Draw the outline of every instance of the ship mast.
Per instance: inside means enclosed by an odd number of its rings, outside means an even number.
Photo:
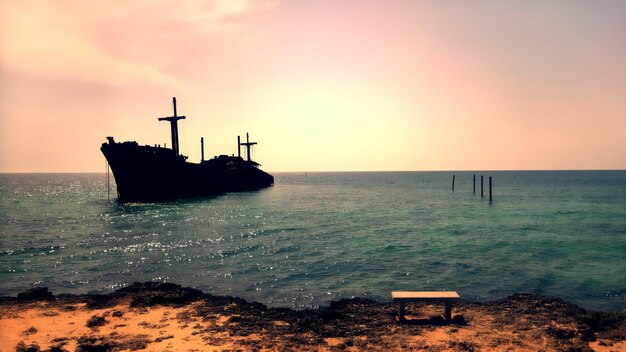
[[[175,154],[175,155],[179,155],[178,131],[177,121],[181,119],[186,119],[186,116],[177,116],[176,99],[177,98],[173,97],[173,104],[174,116],[158,118],[159,121],[169,121],[171,124],[171,130],[172,148]]]
[[[246,133],[246,142],[243,143],[239,142],[239,135],[238,138],[238,142],[239,146],[245,146],[247,149],[247,161],[251,161],[251,148],[252,146],[257,144],[257,142],[250,142],[249,139],[249,135],[250,134]],[[240,152],[239,150],[239,154],[240,156]]]

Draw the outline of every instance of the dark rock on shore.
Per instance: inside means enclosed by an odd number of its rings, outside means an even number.
[[[106,319],[102,316],[98,316],[94,315],[88,320],[86,326],[90,328],[95,328],[99,326],[102,326],[106,324]]]
[[[78,339],[77,344],[76,352],[100,352],[138,350],[146,349],[148,345],[151,341],[144,337],[119,338],[82,336]]]
[[[131,297],[131,307],[147,307],[155,305],[167,305],[174,306],[187,304],[196,300],[200,299],[203,295],[202,291],[170,283],[150,282],[141,283],[137,282],[129,286],[119,289],[112,293],[100,295],[86,295],[83,297],[87,299],[89,308],[103,308],[111,306],[119,302],[121,298]]]
[[[49,291],[47,287],[36,287],[28,290],[17,295],[17,302],[35,301],[50,300],[54,299],[54,295]]]
[[[41,350],[40,349],[39,345],[35,344],[32,344],[27,346],[24,342],[20,342],[16,347],[16,352],[38,352]]]
[[[389,302],[383,303],[361,298],[347,299],[332,302],[329,306],[311,310],[294,310],[287,308],[270,308],[260,303],[247,301],[236,297],[205,294],[198,290],[169,283],[136,283],[108,294],[98,295],[54,295],[45,288],[38,288],[19,294],[17,298],[1,298],[5,305],[12,300],[23,302],[46,301],[64,308],[70,303],[85,302],[88,308],[109,308],[124,302],[134,308],[147,308],[155,305],[181,307],[196,302],[185,316],[177,317],[181,321],[202,321],[210,323],[198,328],[196,333],[205,335],[206,343],[220,345],[224,338],[217,336],[232,336],[247,349],[289,350],[310,349],[327,344],[329,339],[341,340],[331,350],[351,348],[359,350],[415,348],[417,341],[408,346],[405,339],[389,339],[393,336],[422,336],[442,327],[446,334],[453,335],[478,328],[482,331],[510,331],[513,337],[506,337],[511,345],[523,349],[527,347],[526,340],[541,341],[549,340],[548,349],[579,351],[590,351],[590,342],[601,339],[603,343],[626,341],[626,312],[601,312],[589,311],[561,299],[527,294],[516,294],[503,299],[482,303],[463,301],[453,307],[453,321],[447,323],[441,316],[441,307],[424,304],[407,305],[407,311],[418,314],[402,324],[396,320],[397,306]],[[127,348],[140,349],[152,342],[144,338],[81,337],[78,341],[78,351],[107,351]],[[473,340],[451,339],[447,348],[454,350],[476,350],[480,334],[473,331]],[[105,317],[93,315],[87,322],[88,327],[95,329],[108,323]],[[39,348],[35,346],[19,345],[20,350]],[[111,316],[122,317],[124,312],[114,311]],[[262,334],[262,339],[247,337]],[[173,338],[162,336],[158,342]],[[493,347],[499,346],[496,340]]]

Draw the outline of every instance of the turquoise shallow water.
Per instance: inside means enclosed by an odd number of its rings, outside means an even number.
[[[206,292],[239,296],[274,306],[315,307],[339,298],[361,296],[387,302],[391,290],[456,290],[466,298],[480,300],[500,298],[518,291],[559,296],[591,309],[626,310],[626,171],[481,172],[494,178],[494,204],[480,198],[480,184],[472,195],[472,172],[325,173],[278,173],[275,187],[251,193],[236,193],[156,204],[118,204],[107,199],[104,174],[0,174],[0,295],[14,295],[35,285],[47,286],[56,293],[107,292],[136,281],[166,281],[196,287]],[[451,191],[452,174],[456,174],[456,192]]]

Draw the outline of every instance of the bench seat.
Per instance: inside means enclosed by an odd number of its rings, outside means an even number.
[[[428,302],[444,302],[445,305],[444,310],[444,316],[447,321],[451,321],[451,313],[452,303],[460,300],[460,295],[454,291],[393,291],[391,292],[392,302],[398,303],[399,308],[398,313],[398,318],[401,322],[405,320],[405,307],[406,303],[419,301]]]

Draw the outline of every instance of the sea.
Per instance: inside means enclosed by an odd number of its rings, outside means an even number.
[[[452,171],[448,172],[308,172],[275,174],[275,186],[263,190],[165,202],[118,204],[113,177],[108,186],[106,174],[0,174],[0,295],[13,296],[32,287],[45,286],[55,293],[107,293],[136,282],[152,281],[169,282],[200,289],[206,293],[235,296],[273,306],[299,309],[321,307],[341,298],[362,297],[387,303],[393,290],[453,290],[469,301],[489,301],[520,292],[559,297],[591,310],[621,311],[626,309],[626,171]],[[489,199],[489,176],[492,180],[492,203]]]

